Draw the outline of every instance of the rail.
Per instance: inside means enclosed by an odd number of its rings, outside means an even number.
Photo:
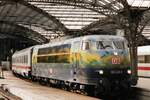
[[[22,100],[22,99],[12,94],[7,90],[3,90],[2,86],[1,88],[0,86],[0,100],[2,99],[3,100]]]
[[[4,78],[4,75],[2,66],[0,66],[0,78]]]

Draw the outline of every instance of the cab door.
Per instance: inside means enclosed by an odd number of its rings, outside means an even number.
[[[79,62],[80,58],[79,60],[79,55],[80,51],[79,53],[80,49],[80,41],[75,41],[74,43],[73,41],[72,50],[72,71],[73,77],[73,81],[77,81],[77,74],[79,66]]]

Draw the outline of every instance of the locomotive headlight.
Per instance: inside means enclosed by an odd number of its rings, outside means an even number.
[[[127,73],[130,74],[131,74],[131,70],[127,70]]]
[[[104,73],[103,70],[99,70],[99,74],[103,74]]]

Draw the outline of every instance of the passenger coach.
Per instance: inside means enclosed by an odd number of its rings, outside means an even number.
[[[138,48],[138,76],[143,77],[149,77],[150,79],[150,46],[141,46],[139,47]]]
[[[21,75],[25,77],[27,77],[31,76],[31,71],[32,61],[31,63],[32,59],[32,51],[33,47],[29,47],[31,48],[27,48],[20,51],[15,52],[15,53],[12,57],[12,70],[13,72]]]

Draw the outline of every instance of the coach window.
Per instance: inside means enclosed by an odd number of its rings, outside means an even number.
[[[26,54],[26,63],[28,63],[28,56]]]
[[[24,57],[24,63],[26,63],[26,54]]]
[[[20,61],[20,63],[23,63],[23,56],[19,57],[21,58]]]
[[[22,63],[25,63],[25,60],[23,55],[22,58]]]
[[[21,56],[19,56],[19,63],[21,63]]]
[[[26,63],[26,59],[25,58],[26,54],[24,57],[24,63]]]
[[[22,63],[24,63],[25,59],[24,60],[24,56],[22,56]]]
[[[18,59],[18,63],[20,63],[20,59],[21,59],[19,55]]]
[[[90,48],[90,41],[84,41],[82,44],[82,50],[89,50]]]
[[[140,55],[139,57],[138,55],[138,62],[141,63],[145,63],[145,56],[144,55]]]
[[[22,55],[21,58],[21,63],[24,63],[24,60]]]
[[[146,55],[145,58],[145,63],[150,63],[150,55]]]
[[[20,59],[21,59],[19,55],[18,59],[18,63],[20,63]]]
[[[21,63],[24,63],[24,56],[21,56]]]
[[[23,63],[25,63],[25,56],[23,56]]]
[[[21,63],[23,63],[23,56],[21,56]]]

